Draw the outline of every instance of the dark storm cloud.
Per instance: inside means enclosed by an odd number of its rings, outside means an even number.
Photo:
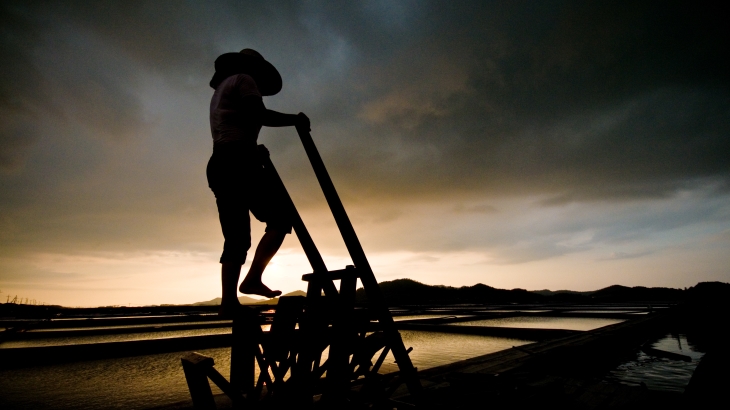
[[[143,121],[134,93],[137,70],[150,70],[180,81],[206,81],[210,75],[210,62],[222,51],[230,51],[237,41],[257,43],[284,74],[288,98],[303,104],[324,129],[329,121],[362,161],[382,158],[384,172],[402,172],[409,193],[449,188],[500,190],[540,190],[578,197],[592,184],[647,184],[690,177],[724,175],[728,169],[728,128],[728,30],[720,11],[707,4],[691,2],[510,2],[506,4],[428,2],[185,4],[166,2],[52,2],[24,8],[17,4],[7,7],[4,47],[11,65],[4,67],[3,106],[27,111],[49,103],[48,93],[64,95],[64,103],[52,107],[67,116],[84,113],[73,118],[114,136],[134,133]],[[17,133],[3,132],[4,157],[24,146]],[[57,50],[58,55],[32,56],[33,49],[45,40],[44,51]],[[74,33],[49,43],[48,32],[62,34],[72,29]],[[29,101],[9,104],[10,97],[30,94]],[[39,93],[21,93],[16,87],[39,87]],[[401,191],[403,185],[394,181],[393,190]]]
[[[571,200],[665,196],[684,186],[689,178],[727,178],[730,155],[730,101],[728,29],[721,11],[708,4],[673,2],[550,3],[514,2],[504,5],[436,3],[417,13],[410,32],[379,31],[392,36],[390,41],[369,40],[378,27],[342,23],[339,27],[366,58],[358,70],[368,85],[360,117],[369,122],[368,140],[348,152],[349,156],[365,153],[362,163],[372,163],[371,150],[362,149],[365,144],[380,144],[380,159],[387,165],[373,171],[374,191],[387,185],[388,175],[398,174],[399,183],[393,183],[388,194],[441,194],[445,191],[539,193],[555,196],[555,203]]]
[[[134,95],[134,67],[129,65],[127,60],[107,49],[99,38],[55,18],[52,6],[62,6],[52,2],[46,10],[39,4],[34,7],[21,7],[19,3],[6,3],[2,10],[3,21],[2,52],[3,68],[0,83],[0,114],[3,124],[0,139],[0,168],[9,170],[22,166],[28,150],[41,140],[47,143],[71,134],[88,133],[100,138],[125,139],[138,132],[143,122],[141,104]]]
[[[0,14],[0,34],[2,41],[0,45],[0,58],[4,61],[0,65],[0,170],[7,171],[18,167],[22,161],[22,157],[27,146],[31,144],[35,136],[32,127],[34,110],[33,101],[29,101],[28,94],[35,95],[40,95],[42,90],[38,83],[27,82],[27,78],[38,78],[38,74],[24,49],[37,41],[38,37],[35,27],[4,9]]]
[[[0,169],[6,172],[0,187],[12,193],[0,202],[7,214],[56,214],[66,222],[45,221],[38,232],[66,223],[84,213],[95,213],[98,222],[77,229],[92,241],[106,229],[131,237],[154,230],[149,219],[171,225],[190,214],[166,215],[210,199],[202,172],[210,149],[206,112],[213,61],[221,53],[251,46],[276,64],[285,79],[282,94],[265,99],[269,107],[288,112],[305,111],[313,120],[313,134],[337,185],[346,201],[387,206],[385,202],[460,199],[477,196],[526,195],[543,197],[542,205],[562,205],[576,201],[672,197],[678,191],[713,186],[718,193],[728,189],[730,89],[726,15],[709,4],[695,2],[3,2],[0,81]],[[303,193],[315,186],[302,177],[309,166],[290,131],[266,130],[261,140],[270,147],[280,171],[305,208],[309,199]],[[495,212],[490,205],[460,210],[461,214],[489,214]],[[162,118],[151,118],[151,108],[169,107]],[[380,221],[399,219],[399,213],[386,209]],[[152,85],[171,90],[169,95],[156,95]]]

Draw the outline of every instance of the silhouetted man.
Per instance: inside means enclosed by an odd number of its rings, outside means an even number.
[[[242,293],[273,297],[279,296],[282,292],[270,289],[260,280],[264,270],[281,245],[287,233],[291,233],[292,225],[290,211],[279,193],[263,172],[257,154],[257,137],[262,126],[278,127],[293,126],[309,130],[309,120],[302,112],[296,115],[279,113],[265,108],[262,97],[277,94],[282,88],[282,79],[276,68],[254,50],[245,49],[238,53],[225,53],[215,60],[215,74],[209,84],[215,91],[210,104],[210,124],[214,143],[213,152],[207,167],[208,183],[215,196],[224,238],[224,248],[220,259],[222,287],[221,315],[229,316],[239,304],[236,291],[241,269],[251,245],[249,210],[259,221],[267,223],[265,233],[258,245],[250,268],[239,289]]]

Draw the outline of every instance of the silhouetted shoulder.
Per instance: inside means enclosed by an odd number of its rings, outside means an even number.
[[[254,79],[250,75],[246,74],[235,74],[233,80],[233,84],[230,85],[235,88],[235,89],[241,97],[250,96],[256,96],[260,98],[262,96]]]

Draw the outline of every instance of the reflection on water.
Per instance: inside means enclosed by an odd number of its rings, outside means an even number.
[[[623,319],[595,318],[563,317],[536,317],[522,316],[516,317],[476,320],[449,324],[456,326],[485,326],[523,328],[558,329],[586,331],[595,329],[601,327],[623,322]]]
[[[59,337],[24,340],[12,340],[1,343],[0,348],[36,347],[41,346],[67,345],[129,341],[191,336],[208,335],[212,334],[231,333],[231,327],[226,328],[219,328],[153,332],[145,333],[138,333],[103,335],[73,337]]]
[[[573,313],[594,314],[617,314],[634,313],[637,311],[627,310],[570,310],[572,311],[567,311],[564,313]]]
[[[156,339],[221,334],[231,334],[231,327],[222,327],[220,328],[212,328],[181,330],[160,331],[139,333],[132,333],[101,335],[83,336],[57,337],[41,338],[25,340],[21,339],[17,340],[10,340],[0,343],[0,348],[37,347],[44,346],[82,344],[115,342]],[[264,331],[270,330],[270,323],[261,326]]]
[[[69,321],[82,319],[85,320],[95,320],[118,319],[137,319],[141,317],[148,318],[179,318],[181,315],[145,315],[123,316],[110,316],[105,315],[101,316],[83,316],[77,317],[59,318],[55,318],[51,321],[56,322]],[[196,316],[204,316],[208,317],[213,316],[217,316],[217,313],[200,313]]]
[[[409,315],[399,316],[393,317],[394,321],[421,319],[426,319],[447,318],[460,317],[471,316],[469,315],[449,315],[440,314],[436,315]]]
[[[532,342],[521,340],[473,335],[464,335],[401,330],[401,335],[406,348],[413,347],[413,351],[409,354],[414,365],[421,370],[510,348],[514,346],[519,346]],[[390,372],[398,370],[391,353],[381,367],[381,372]]]
[[[155,355],[72,363],[0,371],[0,409],[114,409],[147,408],[190,399],[179,358],[185,353],[178,352]],[[423,369],[493,352],[528,343],[527,341],[470,335],[456,335],[415,331],[401,331],[405,346],[414,348],[410,355],[416,367]],[[225,376],[229,376],[230,348],[205,349],[199,352],[215,359],[217,369]],[[381,372],[396,371],[397,367],[391,355],[382,366]],[[213,386],[214,393],[222,393]]]
[[[689,356],[693,361],[688,362],[652,356],[639,351],[634,359],[625,362],[609,373],[605,379],[631,385],[638,385],[643,383],[651,390],[683,392],[704,353],[696,350],[694,346],[690,345],[687,341],[686,334],[669,334],[654,342],[651,347],[665,351]]]
[[[127,329],[155,327],[157,328],[172,327],[183,325],[201,325],[201,327],[228,323],[231,324],[230,320],[223,320],[219,321],[194,322],[172,323],[138,324],[119,326],[92,326],[94,327],[86,326],[84,327],[54,328],[32,329],[25,331],[31,333],[41,333],[59,331],[88,330],[117,329],[123,328]]]
[[[8,409],[135,409],[152,407],[189,399],[187,389],[180,362],[181,353],[168,353],[158,355],[83,362],[0,371],[0,408]],[[216,366],[224,374],[228,374],[228,361],[223,358],[230,353],[228,348],[203,350],[201,353],[214,357],[216,361]]]

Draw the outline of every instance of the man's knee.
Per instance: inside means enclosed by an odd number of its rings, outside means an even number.
[[[247,257],[247,253],[251,246],[250,237],[242,238],[235,237],[233,238],[226,238],[224,242],[224,248],[220,258],[220,263],[227,263],[244,265]]]
[[[283,222],[271,223],[267,223],[267,228],[266,226],[265,232],[274,234],[275,233],[280,234],[283,236],[287,234],[292,234],[292,223]]]

